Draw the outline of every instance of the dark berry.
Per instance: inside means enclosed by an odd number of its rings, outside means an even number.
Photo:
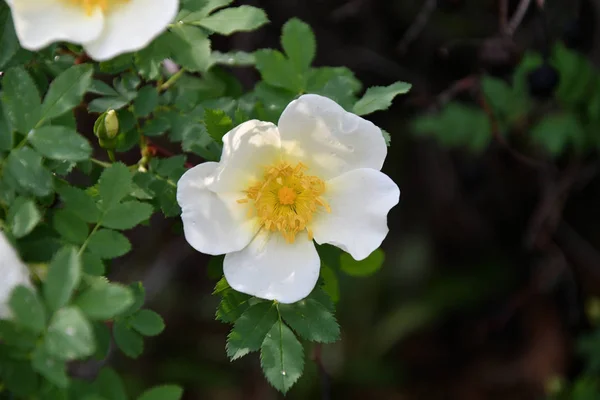
[[[551,97],[559,83],[560,78],[557,70],[549,64],[545,63],[529,73],[528,77],[529,91],[532,96],[536,98],[543,99]]]

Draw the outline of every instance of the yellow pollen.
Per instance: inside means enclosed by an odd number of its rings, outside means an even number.
[[[304,174],[308,167],[299,162],[295,167],[286,162],[280,162],[265,168],[263,180],[251,186],[245,192],[247,197],[236,201],[241,204],[250,202],[253,206],[250,211],[251,215],[255,212],[263,228],[273,232],[279,231],[288,243],[294,243],[296,234],[306,230],[310,241],[313,237],[313,233],[310,227],[314,214],[322,209],[328,212],[332,211],[327,203],[321,196],[325,191],[325,182],[318,177]]]
[[[78,6],[84,9],[88,15],[92,15],[98,6],[104,14],[116,5],[123,4],[128,2],[131,0],[63,0],[75,6]]]
[[[284,205],[293,205],[295,200],[297,196],[296,192],[292,189],[286,186],[284,186],[279,189],[278,194],[279,202]]]

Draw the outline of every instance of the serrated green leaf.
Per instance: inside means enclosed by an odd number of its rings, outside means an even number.
[[[84,221],[92,223],[97,222],[100,216],[100,212],[93,198],[83,190],[70,186],[63,186],[58,189],[59,195],[66,204],[66,209]]]
[[[89,233],[88,224],[82,220],[68,209],[60,209],[55,212],[52,222],[54,229],[66,240],[75,244],[82,244],[86,239]]]
[[[100,320],[108,320],[122,313],[126,310],[133,304],[134,300],[132,292],[128,287],[117,284],[109,283],[101,281],[93,285],[82,293],[74,302],[89,318]]]
[[[204,116],[204,123],[209,134],[217,143],[222,143],[223,136],[233,128],[233,122],[229,116],[222,110],[218,110],[206,109]]]
[[[95,350],[95,341],[92,326],[79,309],[75,307],[67,307],[57,311],[52,318],[48,327],[48,330],[44,338],[44,344],[49,355],[61,360],[71,360],[84,358],[92,355]]]
[[[101,208],[104,210],[108,210],[120,202],[130,191],[132,183],[132,176],[128,168],[123,163],[115,163],[104,170],[99,179],[98,184],[98,190],[100,198],[102,201]]]
[[[123,230],[130,229],[147,220],[150,218],[153,212],[153,208],[151,205],[137,201],[127,201],[116,205],[108,210],[102,219],[102,225],[109,228]]]
[[[176,385],[162,385],[147,390],[138,397],[137,400],[180,400],[183,394],[183,389]]]
[[[2,27],[0,30],[0,69],[3,69],[8,62],[12,59],[20,48],[19,43],[11,16],[10,7],[3,7],[0,11],[0,26]]]
[[[96,350],[94,354],[94,358],[98,360],[104,360],[108,357],[111,346],[112,340],[111,331],[106,322],[100,321],[96,321],[92,323],[96,345]]]
[[[0,136],[0,151],[9,151],[13,148],[14,144],[14,134],[9,127],[2,102],[0,102],[0,132],[4,132]],[[1,53],[1,47],[0,50]]]
[[[220,293],[222,297],[216,312],[216,319],[226,323],[234,323],[249,307],[249,301],[251,296],[241,293],[230,288]]]
[[[51,119],[69,111],[70,111],[80,103],[84,94],[90,85],[92,80],[93,68],[92,64],[79,64],[71,67],[60,74],[51,83],[42,105],[42,115],[41,119]]]
[[[94,384],[98,393],[108,400],[126,400],[128,399],[122,379],[119,376],[112,368],[104,367],[98,375]]]
[[[354,106],[353,112],[358,115],[366,115],[379,110],[385,110],[390,107],[394,98],[398,95],[407,93],[411,89],[412,85],[404,82],[397,82],[386,87],[369,87],[364,95]]]
[[[2,79],[2,101],[4,105],[4,110],[13,131],[17,131],[23,134],[28,134],[31,129],[37,124],[41,117],[41,102],[39,93],[32,78],[24,68],[20,67],[16,67],[5,72]]]
[[[265,12],[260,8],[244,5],[245,6],[227,8],[217,12],[198,21],[190,21],[187,23],[196,24],[220,34],[225,35],[229,35],[235,32],[255,30],[269,21]]]
[[[354,260],[350,254],[343,252],[340,257],[340,267],[342,271],[349,275],[359,277],[370,276],[379,270],[382,266],[385,259],[385,253],[380,249],[376,249],[366,258],[360,261]]]
[[[283,26],[282,31],[281,42],[287,56],[291,63],[295,65],[297,71],[305,71],[309,69],[313,61],[316,54],[316,40],[313,31],[309,25],[297,18],[292,18]]]
[[[170,29],[173,33],[173,39],[171,43],[174,59],[186,69],[192,72],[204,72],[210,67],[211,59],[210,60],[211,42],[203,31],[199,28],[193,26],[177,24]]]
[[[35,333],[39,333],[45,328],[46,314],[44,307],[37,294],[33,289],[23,286],[18,286],[13,290],[9,301],[9,305],[13,315],[13,319],[17,325],[21,326]]]
[[[105,266],[101,258],[94,254],[89,252],[90,251],[86,251],[81,255],[82,263],[82,268],[84,273],[95,276],[100,276],[105,274]]]
[[[9,210],[7,217],[7,221],[10,227],[12,233],[15,238],[20,238],[25,236],[31,232],[40,221],[42,217],[35,204],[32,200],[20,197],[14,201]]]
[[[217,9],[225,7],[233,2],[233,0],[184,0],[182,6],[180,13],[175,20],[185,22],[201,19]]]
[[[243,67],[246,66],[251,66],[255,65],[256,61],[254,53],[250,53],[242,51],[237,51],[233,52],[223,53],[216,51],[211,52],[211,64],[217,64],[222,65]]]
[[[22,147],[11,152],[7,159],[4,172],[11,177],[21,190],[39,197],[46,196],[50,194],[53,188],[52,175],[42,164],[42,157],[35,151],[28,147]]]
[[[137,117],[145,117],[149,115],[158,105],[159,101],[159,96],[157,88],[153,86],[148,85],[140,89],[136,98],[134,102],[134,112]]]
[[[44,346],[39,346],[34,352],[32,358],[32,367],[49,381],[60,388],[66,388],[69,384],[69,379],[66,373],[66,367],[65,362],[49,355]]]
[[[62,161],[72,161],[76,162],[86,160],[90,158],[92,152],[92,148],[87,140],[76,132],[74,129],[62,126],[45,126],[34,129],[28,136],[28,140],[38,152],[47,158]]]
[[[306,79],[301,72],[297,71],[294,66],[283,54],[278,51],[269,49],[262,49],[255,52],[256,63],[256,67],[259,71],[263,80],[270,85],[289,90],[294,94],[303,93],[306,83]]]
[[[49,310],[54,311],[66,305],[69,301],[80,280],[81,274],[81,260],[77,251],[73,246],[66,246],[59,250],[53,258],[49,266],[47,276],[43,288],[44,297],[48,306]]]
[[[267,334],[261,346],[261,366],[266,378],[273,387],[285,394],[294,384],[302,374],[304,367],[304,352],[301,344],[290,329],[280,321],[277,321],[271,328]]]
[[[143,353],[143,337],[128,326],[125,321],[117,320],[113,326],[113,336],[117,345],[122,352],[129,357],[134,359]]]
[[[340,332],[339,326],[335,318],[327,308],[317,301],[313,299],[308,298],[292,304],[280,304],[279,307],[280,312],[286,323],[302,337],[310,341],[325,343],[332,343],[339,340]]]
[[[132,293],[134,300],[133,304],[123,313],[124,316],[128,316],[133,314],[139,310],[144,305],[145,299],[145,289],[143,286],[142,282],[134,282],[128,286]]]
[[[120,233],[116,231],[108,229],[101,229],[90,236],[88,243],[88,249],[93,253],[103,259],[110,259],[119,257],[127,253],[131,250],[131,245],[128,239]]]
[[[270,302],[262,302],[249,307],[237,320],[228,337],[226,348],[228,357],[232,360],[242,357],[250,352],[258,350],[266,335],[278,318],[278,314],[274,303]]]
[[[130,320],[130,323],[133,328],[140,333],[145,336],[155,336],[159,334],[164,330],[165,326],[164,322],[161,316],[155,312],[150,310],[141,310],[133,315]]]

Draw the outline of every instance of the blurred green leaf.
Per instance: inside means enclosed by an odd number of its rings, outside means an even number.
[[[183,394],[183,389],[176,385],[162,385],[149,389],[137,398],[137,400],[180,400]]]
[[[222,35],[229,35],[235,32],[246,31],[251,31],[256,29],[268,22],[267,16],[262,9],[255,7],[244,5],[239,7],[233,7],[224,9],[197,21],[186,21],[187,23],[199,25]]]
[[[107,320],[121,314],[133,304],[134,300],[131,290],[127,287],[119,284],[109,283],[103,281],[99,281],[91,286],[80,295],[74,302],[89,318],[99,320]]]
[[[126,400],[128,399],[123,382],[117,373],[112,368],[104,367],[100,372],[95,380],[94,384],[98,393],[108,400]]]
[[[579,120],[575,115],[568,113],[562,113],[560,114],[551,114],[544,117],[538,124],[534,126],[530,132],[532,140],[546,150],[553,156],[557,156],[564,152],[569,146],[577,151],[583,150],[585,143],[585,132]]]
[[[375,249],[366,259],[359,261],[355,260],[350,254],[343,252],[340,256],[340,267],[342,271],[349,275],[359,277],[372,275],[382,267],[385,257],[384,252],[380,249]]]
[[[209,134],[217,143],[222,143],[222,139],[225,134],[233,128],[233,122],[231,118],[222,110],[218,110],[206,109],[204,116],[204,123]]]
[[[262,49],[255,52],[256,63],[256,67],[259,71],[263,80],[270,85],[289,90],[294,93],[302,93],[305,87],[306,79],[301,72],[295,70],[294,65],[279,51],[268,49]]]
[[[131,358],[136,358],[143,353],[143,337],[128,326],[125,321],[117,320],[113,326],[113,336],[118,347],[124,354]]]
[[[69,383],[69,379],[66,373],[66,367],[65,362],[50,355],[46,350],[44,346],[39,346],[32,355],[32,367],[49,381],[60,388],[66,388]]]
[[[363,96],[354,106],[353,112],[358,115],[366,115],[379,110],[385,110],[390,107],[394,98],[398,95],[407,93],[411,89],[412,85],[404,82],[397,82],[386,87],[370,87]]]
[[[192,26],[181,24],[177,24],[170,29],[174,33],[171,45],[174,59],[185,69],[192,72],[205,71],[210,67],[211,60],[210,57],[211,45],[210,41],[204,32],[199,28]]]
[[[313,31],[309,25],[297,18],[292,18],[285,23],[282,29],[281,44],[289,60],[295,67],[296,71],[305,71],[309,69],[313,61],[316,54],[316,40]]]
[[[98,222],[100,216],[100,212],[93,198],[83,190],[70,186],[63,186],[58,188],[58,192],[63,200],[66,204],[66,209],[82,220],[87,222],[94,223]]]
[[[45,347],[49,355],[58,359],[65,360],[71,360],[85,358],[92,355],[95,350],[95,342],[92,328],[89,322],[78,308],[74,307],[67,307],[57,311],[52,318],[48,327],[48,330],[44,338]]]
[[[155,312],[150,310],[141,310],[133,315],[130,320],[130,323],[133,328],[140,333],[145,336],[155,336],[159,334],[164,330],[165,326],[164,322],[161,316]]]
[[[0,69],[4,68],[6,64],[10,61],[20,48],[19,43],[11,16],[10,7],[4,7],[0,9],[0,25],[2,28],[0,31]]]
[[[159,96],[157,88],[153,86],[148,85],[141,88],[138,92],[138,94],[134,102],[134,112],[137,117],[145,117],[149,115],[158,105],[159,100]]]
[[[44,297],[48,306],[49,310],[54,311],[68,304],[74,291],[78,286],[81,275],[81,260],[77,251],[73,246],[67,246],[60,249],[53,258],[49,266],[47,276],[43,288]]]
[[[35,333],[39,333],[44,330],[46,323],[46,311],[36,292],[32,289],[24,286],[18,286],[13,290],[9,301],[9,305],[12,312],[15,323]]]
[[[72,243],[78,244],[82,244],[88,236],[89,232],[88,224],[82,220],[68,209],[60,209],[55,211],[52,223],[54,229],[66,240]]]
[[[10,227],[12,233],[15,238],[20,238],[25,236],[30,233],[41,220],[42,216],[33,201],[22,197],[15,199],[8,212],[7,221]]]

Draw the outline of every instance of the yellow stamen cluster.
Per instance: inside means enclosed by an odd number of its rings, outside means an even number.
[[[299,162],[295,167],[285,162],[280,162],[274,165],[265,168],[263,180],[249,187],[245,192],[247,197],[237,201],[241,203],[252,203],[263,228],[273,232],[279,231],[288,243],[293,243],[297,233],[307,230],[308,238],[312,241],[313,235],[310,226],[313,216],[320,206],[329,213],[331,211],[329,206],[321,196],[325,191],[325,182],[317,177],[304,174],[308,167]]]
[[[116,5],[126,3],[131,0],[65,0],[66,2],[76,6],[82,7],[88,15],[91,15],[98,6],[103,12],[106,12]]]

